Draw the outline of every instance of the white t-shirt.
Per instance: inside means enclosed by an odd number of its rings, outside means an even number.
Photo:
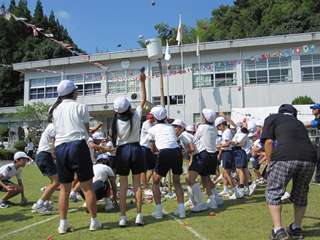
[[[129,143],[135,143],[140,141],[140,125],[142,113],[141,105],[140,107],[139,105],[133,113],[132,120],[131,133],[130,130],[130,121],[123,121],[119,119],[117,121],[117,146],[120,146]]]
[[[43,132],[40,139],[38,148],[37,153],[39,153],[43,151],[47,152],[51,152],[51,147],[53,143],[53,139],[55,138],[55,132],[54,125],[51,123],[49,123],[45,130]]]
[[[224,130],[222,134],[221,140],[221,144],[225,144],[227,141],[231,141],[233,137],[232,131],[228,128]],[[231,150],[231,146],[229,144],[229,147],[222,147],[223,150]]]
[[[17,169],[16,168],[14,164],[15,163],[11,163],[4,165],[1,167],[0,168],[0,175],[4,176],[2,180],[8,180],[14,176],[16,176],[17,179],[20,180],[22,179],[21,174],[22,169],[21,168]]]
[[[178,148],[179,146],[177,142],[177,139],[175,129],[173,126],[165,123],[160,123],[156,124],[151,128],[148,131],[151,137],[151,141],[154,141],[156,146],[158,150]]]
[[[195,148],[195,150],[193,153],[193,155],[195,155],[205,150],[206,150],[204,145],[191,134],[185,131],[183,132],[182,132],[178,138],[178,141],[180,141],[180,143],[185,152],[188,153],[189,151],[189,145],[190,143],[194,144]]]
[[[241,132],[241,129],[238,129],[238,130],[234,136],[232,140],[234,142],[238,144],[241,144],[244,151],[248,154],[249,154],[251,150],[252,142],[249,138],[247,134]]]
[[[98,163],[94,165],[93,166],[93,171],[94,173],[93,182],[100,181],[106,182],[108,179],[108,177],[114,177],[114,173],[112,169],[108,166],[103,164]]]
[[[217,130],[215,127],[208,124],[200,124],[197,129],[196,133],[195,134],[195,138],[200,141],[203,146],[205,146],[206,151],[210,153],[212,153],[216,152]]]
[[[141,129],[140,144],[142,146],[149,148],[151,148],[152,144],[150,141],[152,138],[148,132],[148,130],[154,126],[155,125],[148,120],[146,120],[143,124]]]
[[[90,118],[88,110],[86,105],[78,103],[74,100],[70,99],[66,99],[62,101],[62,102],[53,112],[53,124],[56,131],[55,146],[57,146],[61,144],[78,140],[87,139],[88,134],[84,124],[89,123]]]

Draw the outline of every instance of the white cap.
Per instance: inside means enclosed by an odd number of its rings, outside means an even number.
[[[104,133],[102,132],[96,132],[92,134],[92,138],[95,140],[103,140],[104,138]]]
[[[206,109],[206,108],[202,110],[202,113],[207,122],[212,123],[213,123],[216,116],[216,113],[211,109]]]
[[[183,121],[179,119],[175,119],[172,123],[172,125],[178,126],[184,128],[186,127],[186,125]]]
[[[249,132],[248,136],[251,137],[255,135],[257,128],[256,130],[256,125],[255,121],[251,120],[249,120],[247,124],[247,128]]]
[[[15,153],[14,156],[14,160],[16,160],[22,158],[30,159],[25,152],[19,151]]]
[[[75,90],[77,89],[77,87],[74,83],[73,81],[67,80],[63,80],[58,84],[57,88],[58,96],[63,97],[61,96],[65,96],[71,93]]]
[[[155,118],[155,119],[159,121],[163,120],[167,118],[167,114],[166,109],[162,106],[158,105],[160,106],[156,106],[152,108],[150,112]]]
[[[195,128],[194,125],[187,125],[186,127],[186,131],[191,132],[195,132]]]
[[[224,122],[226,122],[225,118],[221,116],[220,116],[216,118],[215,121],[215,125],[216,127]]]
[[[108,159],[108,155],[106,154],[99,154],[96,159],[96,161],[100,160],[101,159]]]
[[[131,106],[130,101],[128,98],[121,96],[123,97],[119,97],[115,99],[114,104],[114,111],[121,114],[122,113],[126,112],[129,108]]]

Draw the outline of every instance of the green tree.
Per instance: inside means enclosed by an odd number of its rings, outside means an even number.
[[[307,96],[298,96],[300,97],[296,97],[292,102],[293,105],[306,105],[313,104],[315,103],[311,97]]]
[[[48,116],[48,112],[50,105],[41,102],[37,102],[37,103],[28,104],[17,108],[17,112],[16,115],[18,118],[28,122],[33,126],[42,128],[47,120]]]

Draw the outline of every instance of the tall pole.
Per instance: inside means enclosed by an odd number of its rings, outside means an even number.
[[[170,116],[170,102],[169,87],[169,64],[167,64],[167,71],[166,76],[167,92],[167,102],[168,112],[168,116]]]
[[[160,98],[161,104],[164,108],[165,106],[164,91],[163,76],[162,66],[161,59],[159,59],[158,63],[159,67],[160,77]]]
[[[199,87],[199,97],[200,95],[199,100],[199,113],[201,113],[202,107],[202,90],[201,75],[201,65],[200,52],[198,55],[198,71]]]
[[[184,60],[183,55],[182,42],[180,46],[181,60],[181,65],[182,81],[182,89],[183,95],[182,93],[183,97],[183,120],[186,121],[185,118],[185,113],[186,109],[185,104],[185,93],[184,78]]]

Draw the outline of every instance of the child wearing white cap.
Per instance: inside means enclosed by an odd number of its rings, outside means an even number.
[[[90,116],[86,105],[78,103],[76,101],[78,95],[77,88],[73,81],[64,80],[59,83],[57,88],[58,98],[55,104],[49,109],[49,118],[52,118],[54,127],[56,132],[55,142],[56,152],[56,161],[60,186],[59,202],[60,222],[58,229],[59,234],[64,234],[70,230],[67,220],[68,205],[71,188],[71,184],[76,174],[83,192],[85,194],[87,206],[91,215],[90,230],[94,231],[101,228],[102,226],[97,218],[96,198],[92,187],[93,167],[88,146],[86,141],[88,138]]]
[[[120,175],[120,193],[119,195],[120,199],[119,203],[120,207],[120,216],[119,227],[126,227],[128,219],[126,215],[126,200],[128,185],[128,176],[131,170],[133,182],[132,180],[135,195],[137,214],[135,224],[140,226],[144,224],[142,212],[142,194],[140,184],[140,174],[144,172],[145,170],[141,147],[139,143],[140,137],[140,130],[142,113],[146,100],[146,94],[145,83],[146,77],[144,73],[144,68],[141,69],[140,79],[141,99],[140,104],[135,111],[131,111],[131,105],[129,100],[124,97],[117,98],[114,102],[114,116],[112,126],[112,139],[113,145],[117,147],[116,155],[117,159],[115,166],[117,175]]]
[[[0,191],[5,192],[7,192],[5,194],[0,201],[0,208],[5,208],[9,207],[9,205],[8,200],[13,197],[19,194],[21,194],[21,204],[24,205],[28,202],[24,194],[24,186],[22,181],[21,172],[21,168],[25,166],[27,162],[31,160],[31,158],[27,156],[27,154],[23,152],[16,152],[14,155],[14,162],[12,163],[6,164],[0,167]],[[10,181],[10,179],[14,176],[16,176],[18,184],[16,184]]]
[[[32,207],[32,212],[37,212],[43,214],[51,214],[52,206],[48,203],[53,193],[57,188],[59,184],[57,169],[56,165],[54,161],[55,155],[55,150],[53,145],[55,136],[55,130],[53,125],[50,121],[52,121],[49,119],[49,124],[43,132],[40,139],[35,162],[43,175],[49,177],[50,183],[46,186],[45,190],[40,198]]]
[[[201,176],[202,183],[206,189],[209,198],[207,202],[209,208],[217,208],[217,206],[223,204],[223,200],[218,194],[216,190],[215,184],[211,181],[210,176],[216,174],[218,166],[218,161],[217,159],[218,153],[216,145],[217,139],[217,130],[214,125],[213,126],[216,117],[216,113],[211,109],[202,109],[202,116],[204,123],[199,125],[195,134],[195,138],[201,142],[205,148],[207,154],[201,154],[203,155],[197,167],[194,168],[190,167],[190,169],[196,170]]]
[[[155,212],[152,214],[154,218],[159,219],[163,219],[163,212],[161,202],[160,182],[162,178],[166,176],[169,170],[172,170],[173,176],[173,184],[175,188],[177,197],[178,207],[175,213],[179,218],[185,218],[185,212],[183,190],[181,186],[180,180],[180,176],[183,172],[182,167],[182,154],[179,146],[177,142],[177,138],[175,130],[173,126],[166,123],[167,117],[167,113],[165,108],[161,106],[157,106],[152,108],[151,113],[154,117],[156,121],[156,125],[149,129],[148,132],[151,136],[151,138],[159,152],[158,160],[156,164],[153,176],[153,193],[155,204]]]
[[[220,116],[215,119],[215,127],[222,133],[221,140],[220,144],[217,147],[222,150],[221,151],[220,158],[222,162],[222,165],[224,169],[223,175],[224,179],[224,188],[223,192],[220,193],[220,195],[228,196],[229,195],[228,186],[229,185],[233,188],[235,188],[235,184],[232,178],[231,173],[234,169],[235,168],[234,164],[233,153],[231,147],[231,143],[233,136],[232,132],[228,126],[226,119],[222,116]]]

